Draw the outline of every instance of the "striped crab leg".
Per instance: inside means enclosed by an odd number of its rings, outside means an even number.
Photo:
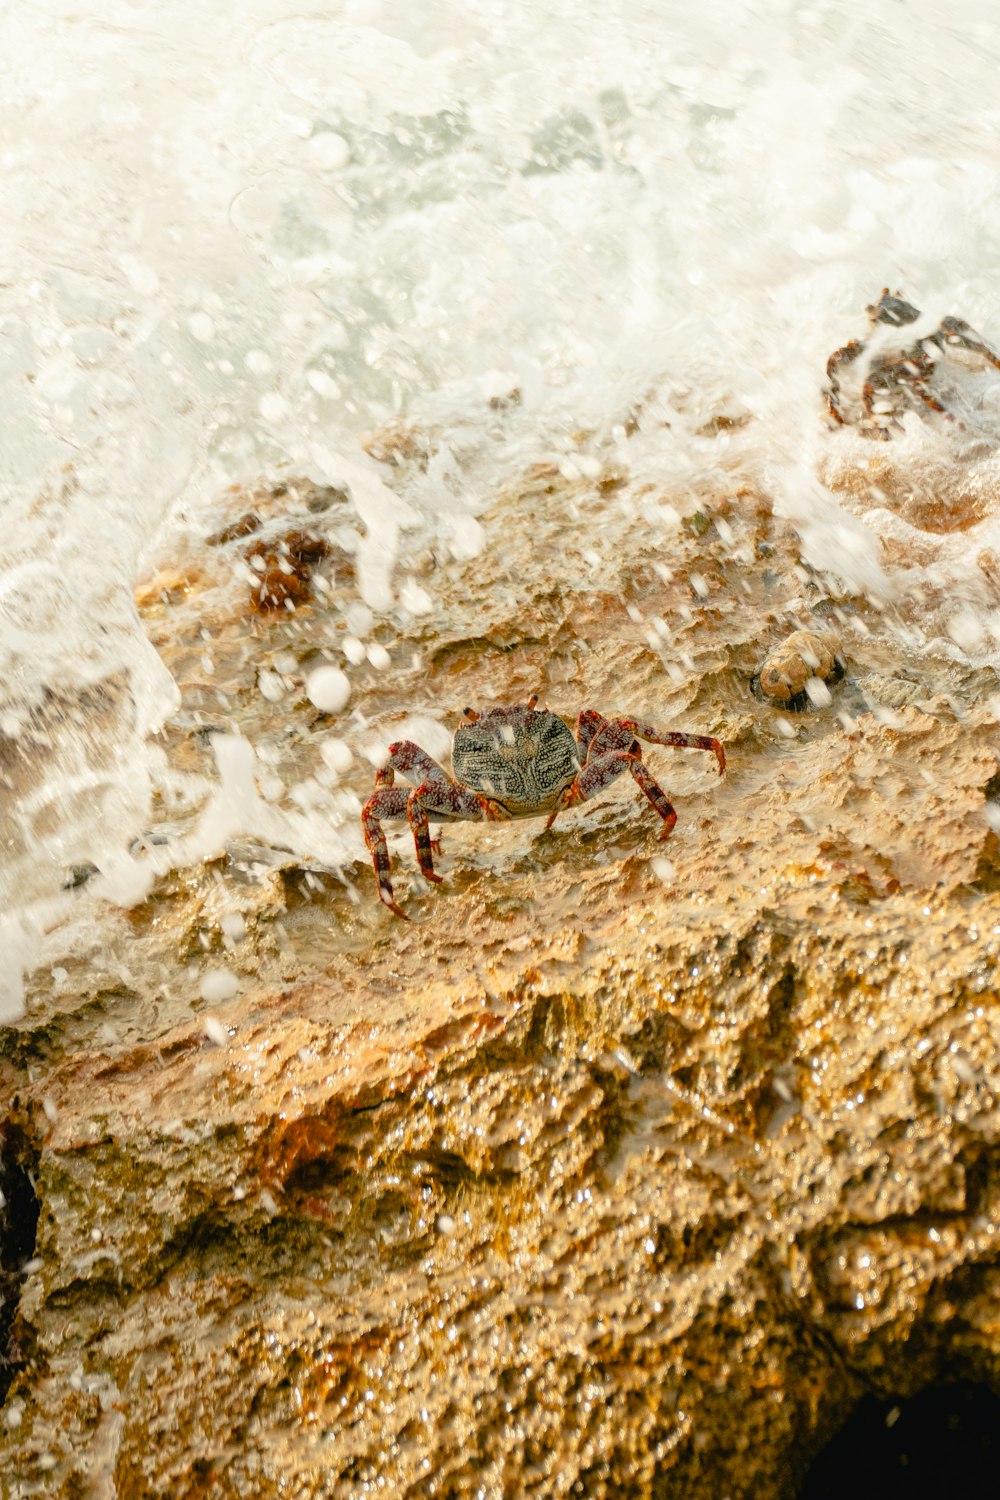
[[[395,820],[406,818],[409,789],[384,785],[376,785],[376,790],[364,805],[361,816],[362,827],[366,845],[372,856],[378,887],[379,898],[393,913],[408,921],[406,914],[395,900],[390,875],[390,867],[387,845],[381,824],[383,820]]]
[[[664,822],[660,837],[668,837],[676,822],[676,811],[643,762],[638,739],[671,747],[710,750],[715,754],[720,776],[725,771],[725,752],[721,742],[712,737],[692,735],[681,732],[660,732],[653,726],[631,718],[606,718],[595,710],[582,710],[578,718],[577,739],[584,765],[562,796],[557,807],[549,817],[545,826],[550,829],[560,811],[597,795],[627,770]]]
[[[634,739],[675,748],[691,748],[710,751],[715,755],[720,776],[725,772],[725,751],[721,742],[710,736],[693,735],[681,732],[661,732],[653,726],[631,718],[605,719],[596,729],[588,743],[587,759],[602,755],[613,749],[631,749]],[[596,711],[583,711],[590,715]]]
[[[558,813],[564,809],[587,800],[603,791],[627,771],[631,775],[663,821],[663,827],[658,837],[665,839],[670,835],[677,820],[676,812],[666,795],[652,776],[642,760],[641,751],[618,749],[587,758],[587,763],[564,793],[559,806],[550,816],[546,826],[551,827]]]
[[[362,826],[366,844],[372,855],[381,901],[395,914],[409,920],[395,899],[391,882],[387,845],[381,826],[382,821],[408,819],[408,803],[413,794],[409,787],[395,787],[395,772],[399,771],[413,780],[419,780],[422,788],[432,788],[441,796],[453,785],[444,769],[425,751],[412,741],[402,740],[389,745],[387,762],[376,771],[376,789],[362,809]],[[425,820],[424,837],[426,844],[426,858],[429,864],[431,843]],[[422,841],[418,837],[417,852],[420,859]],[[430,878],[437,881],[431,866]],[[421,858],[421,870],[427,875],[423,862]]]
[[[442,879],[434,871],[432,857],[432,842],[429,835],[428,816],[454,821],[495,821],[509,819],[509,813],[498,804],[452,780],[443,782],[428,780],[409,793],[406,809],[406,815],[413,833],[419,867],[425,878],[438,884]]]

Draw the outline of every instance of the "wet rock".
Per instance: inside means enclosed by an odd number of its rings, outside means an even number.
[[[650,746],[645,757],[679,811],[666,860],[654,815],[628,778],[558,821],[446,826],[441,886],[424,886],[405,839],[393,867],[409,925],[380,907],[367,859],[333,871],[278,849],[232,841],[212,865],[170,872],[131,913],[103,914],[99,949],[32,978],[25,1017],[0,1031],[0,1090],[21,1100],[37,1149],[38,1236],[18,1309],[26,1353],[0,1422],[0,1468],[9,1495],[235,1497],[405,1495],[786,1500],[829,1436],[867,1392],[903,1397],[950,1373],[995,1387],[1000,1379],[1000,1030],[1000,855],[988,815],[1000,747],[993,676],[930,653],[908,660],[897,625],[802,570],[799,540],[757,493],[704,492],[688,508],[712,524],[671,529],[668,568],[650,529],[676,494],[609,503],[597,481],[533,474],[483,516],[484,553],[434,572],[435,612],[406,629],[388,617],[376,626],[393,645],[391,669],[348,661],[357,725],[334,792],[357,807],[374,780],[363,747],[421,713],[453,726],[464,704],[524,700],[532,692],[569,720],[588,706],[724,740],[727,778],[697,757]],[[324,737],[291,702],[240,691],[261,659],[329,642],[330,617],[271,620],[265,649],[237,603],[225,619],[210,592],[151,609],[162,651],[187,695],[210,628],[216,681],[234,684],[227,715],[269,752],[276,796],[322,774]],[[745,690],[765,633],[811,618],[837,666],[819,605],[843,610],[854,679],[919,677],[920,697],[889,710],[807,714],[776,753]],[[569,506],[594,546],[585,570],[561,570]],[[234,998],[203,1001],[202,979],[223,966],[239,984]],[[163,739],[172,767],[198,753],[187,722]],[[798,658],[818,681],[826,659],[811,645]],[[796,601],[775,629],[774,597]]]
[[[436,435],[407,421],[399,420],[384,425],[373,431],[360,434],[358,440],[361,447],[373,458],[381,463],[400,467],[409,464],[425,469],[437,445]]]
[[[333,486],[311,485],[308,490],[306,500],[306,509],[313,514],[328,512],[331,508],[343,506],[349,502],[349,490],[342,486]]]
[[[514,387],[504,394],[495,394],[489,398],[487,404],[491,410],[503,411],[522,406],[523,394],[519,387]]]

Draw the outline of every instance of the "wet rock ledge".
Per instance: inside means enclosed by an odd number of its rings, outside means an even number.
[[[392,859],[409,926],[379,908],[363,858],[343,885],[288,868],[252,880],[235,856],[163,880],[143,907],[109,922],[108,950],[128,954],[128,973],[76,970],[60,985],[37,977],[26,1017],[2,1033],[0,1101],[38,1204],[37,1233],[10,1333],[19,1351],[0,1421],[0,1467],[7,1496],[228,1497],[793,1497],[810,1462],[865,1395],[905,1396],[946,1378],[1000,1387],[1000,850],[991,820],[999,748],[992,675],[908,650],[898,608],[891,620],[810,570],[764,495],[737,487],[679,499],[668,571],[647,551],[648,511],[612,507],[613,486],[539,473],[485,519],[489,562],[440,564],[433,579],[448,618],[413,622],[392,671],[351,667],[353,704],[387,741],[404,715],[541,694],[560,713],[596,705],[724,739],[730,768],[722,783],[697,754],[646,756],[680,812],[668,845],[630,780],[557,823],[447,827],[443,887],[422,889],[404,840]],[[771,650],[803,629],[834,640],[842,667],[798,714],[755,697],[752,681]],[[320,591],[294,617],[253,624],[261,655],[281,651],[288,677],[338,625],[340,602]],[[552,584],[538,561],[592,507],[608,514],[609,547],[575,586]],[[188,583],[146,595],[150,631],[174,668],[200,650]],[[251,694],[255,743],[296,726],[300,771],[331,728],[293,694],[280,706]],[[248,626],[216,620],[215,682],[238,679]],[[222,956],[241,977],[237,998],[205,1007],[196,967]],[[220,912],[238,899],[246,934],[224,948]],[[178,766],[203,753],[180,726],[166,744]],[[356,764],[345,787],[364,796],[371,768]]]

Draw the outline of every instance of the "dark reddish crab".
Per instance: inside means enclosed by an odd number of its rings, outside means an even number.
[[[881,347],[869,353],[870,339],[851,341],[831,355],[825,367],[829,384],[825,391],[829,412],[838,424],[854,426],[867,435],[883,440],[890,438],[892,427],[899,427],[898,413],[907,407],[919,410],[921,405],[953,421],[957,420],[930,388],[936,365],[944,359],[955,361],[970,355],[970,363],[986,364],[1000,370],[1000,357],[975,330],[959,318],[945,317],[937,329],[919,339]],[[885,288],[876,304],[866,307],[872,331],[880,327],[905,327],[919,320],[920,310]],[[846,401],[841,381],[844,371],[863,359],[854,390]]]
[[[553,712],[537,709],[534,694],[526,704],[494,708],[482,714],[468,708],[452,740],[452,777],[423,749],[408,740],[389,745],[387,762],[376,774],[376,790],[361,810],[365,843],[372,854],[381,901],[398,916],[406,917],[393,895],[383,821],[406,819],[413,831],[420,872],[431,882],[442,880],[434,871],[428,821],[494,821],[547,815],[547,829],[562,810],[595,796],[628,771],[664,822],[660,837],[667,838],[676,823],[675,809],[643,763],[639,739],[666,746],[710,750],[715,754],[720,776],[726,768],[723,744],[714,738],[677,732],[664,733],[632,718],[606,718],[594,709],[580,712],[575,739],[565,722]],[[396,770],[414,783],[410,788],[394,787]]]

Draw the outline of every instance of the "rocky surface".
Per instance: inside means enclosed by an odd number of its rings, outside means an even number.
[[[305,485],[232,498],[231,518],[273,507],[286,531],[320,522],[339,571],[286,617],[252,618],[245,577],[226,592],[226,543],[174,563],[140,594],[150,632],[185,692],[163,745],[177,776],[211,773],[207,724],[245,731],[279,781],[358,806],[372,782],[364,760],[324,781],[323,740],[389,741],[408,715],[455,722],[466,703],[524,700],[534,690],[558,713],[599,706],[724,740],[729,772],[720,783],[710,756],[649,749],[646,759],[679,808],[669,844],[631,780],[557,822],[447,826],[440,888],[421,883],[408,837],[394,840],[392,870],[409,925],[380,908],[364,851],[339,880],[303,858],[266,858],[236,841],[209,864],[164,874],[142,906],[106,917],[102,957],[34,976],[27,1015],[1,1033],[0,1116],[32,1176],[40,1217],[16,1317],[13,1379],[0,1420],[0,1470],[10,1497],[579,1496],[792,1497],[808,1464],[865,1391],[905,1394],[946,1376],[1000,1385],[1000,859],[994,674],[914,649],[904,606],[881,612],[803,564],[796,535],[755,487],[716,480],[701,494],[660,494],[615,472],[571,480],[542,467],[484,517],[484,552],[470,562],[415,555],[409,588],[431,590],[441,609],[373,625],[392,662],[349,662],[353,718],[318,715],[302,691],[306,674],[349,632],[355,574],[342,504]],[[797,629],[831,640],[846,672],[800,714],[759,701],[752,683],[767,655]],[[235,973],[240,993],[206,1002],[201,981],[214,964]]]

